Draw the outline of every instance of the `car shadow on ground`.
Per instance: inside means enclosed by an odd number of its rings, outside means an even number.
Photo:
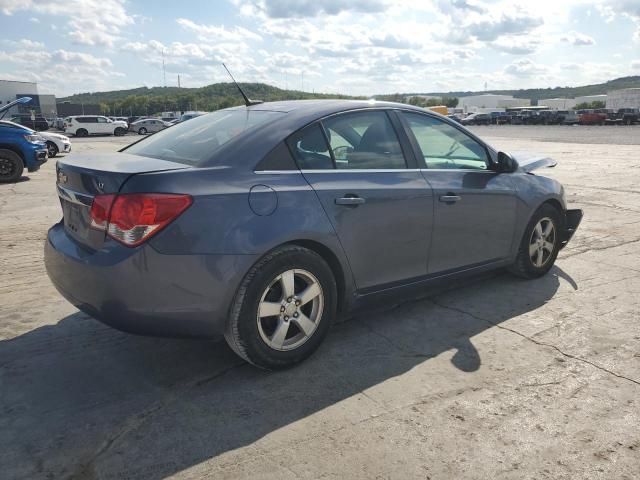
[[[448,351],[455,351],[450,363],[465,373],[481,369],[483,352],[473,347],[473,337],[509,319],[536,309],[554,297],[563,277],[574,289],[578,287],[569,275],[556,266],[547,276],[533,281],[522,281],[502,272],[466,281],[452,290],[370,314],[364,314],[335,326],[324,344],[314,356],[296,368],[279,372],[264,372],[243,363],[220,341],[157,339],[131,336],[108,328],[80,313],[69,316],[54,325],[42,327],[10,340],[0,341],[0,461],[6,478],[163,478],[224,454],[233,457],[235,449],[251,445],[283,427],[323,430],[312,415],[330,407],[334,409],[332,424],[356,422],[358,415],[368,416],[376,402],[361,393]],[[344,413],[339,405],[342,400],[361,394],[363,411]],[[418,385],[428,393],[430,385]]]

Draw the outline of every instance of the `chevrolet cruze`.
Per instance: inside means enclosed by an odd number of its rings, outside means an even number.
[[[556,162],[543,156],[500,153],[460,125],[436,113],[406,105],[376,102],[331,100],[265,103],[222,110],[192,119],[137,142],[116,154],[75,156],[57,162],[57,187],[64,218],[50,229],[44,252],[48,274],[59,292],[81,310],[115,328],[134,333],[171,336],[214,337],[222,333],[233,350],[256,366],[274,369],[298,363],[318,348],[336,316],[351,312],[374,300],[394,301],[405,295],[415,295],[435,282],[465,274],[506,267],[521,277],[534,278],[547,273],[581,221],[582,211],[567,209],[563,187],[557,181],[531,173]]]

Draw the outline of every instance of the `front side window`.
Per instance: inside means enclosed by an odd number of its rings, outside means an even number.
[[[337,115],[329,118],[322,122],[329,138],[331,148],[337,169],[406,169],[406,162],[398,138],[386,113],[382,111],[363,111]]]
[[[487,170],[489,166],[489,160],[484,146],[460,130],[436,118],[420,114],[403,112],[403,116],[406,120],[412,133],[415,137],[421,151],[426,167],[430,169],[468,169]]]

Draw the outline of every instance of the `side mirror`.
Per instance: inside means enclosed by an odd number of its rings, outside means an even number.
[[[515,172],[518,168],[518,164],[516,160],[507,153],[501,151],[498,153],[497,162],[497,171],[500,173],[511,173]]]

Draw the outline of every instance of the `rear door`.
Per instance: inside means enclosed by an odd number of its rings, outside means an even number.
[[[492,171],[487,147],[460,129],[436,117],[412,112],[402,112],[401,117],[408,130],[425,178],[434,190],[434,230],[428,268],[429,273],[439,273],[502,260],[509,256],[514,234],[517,201],[515,187],[509,175]]]
[[[305,177],[316,192],[334,228],[347,255],[358,289],[362,291],[426,275],[426,262],[432,227],[433,200],[431,189],[418,169],[407,142],[403,151],[398,135],[399,123],[384,110],[367,110],[336,115],[307,127],[290,138],[289,145]]]

